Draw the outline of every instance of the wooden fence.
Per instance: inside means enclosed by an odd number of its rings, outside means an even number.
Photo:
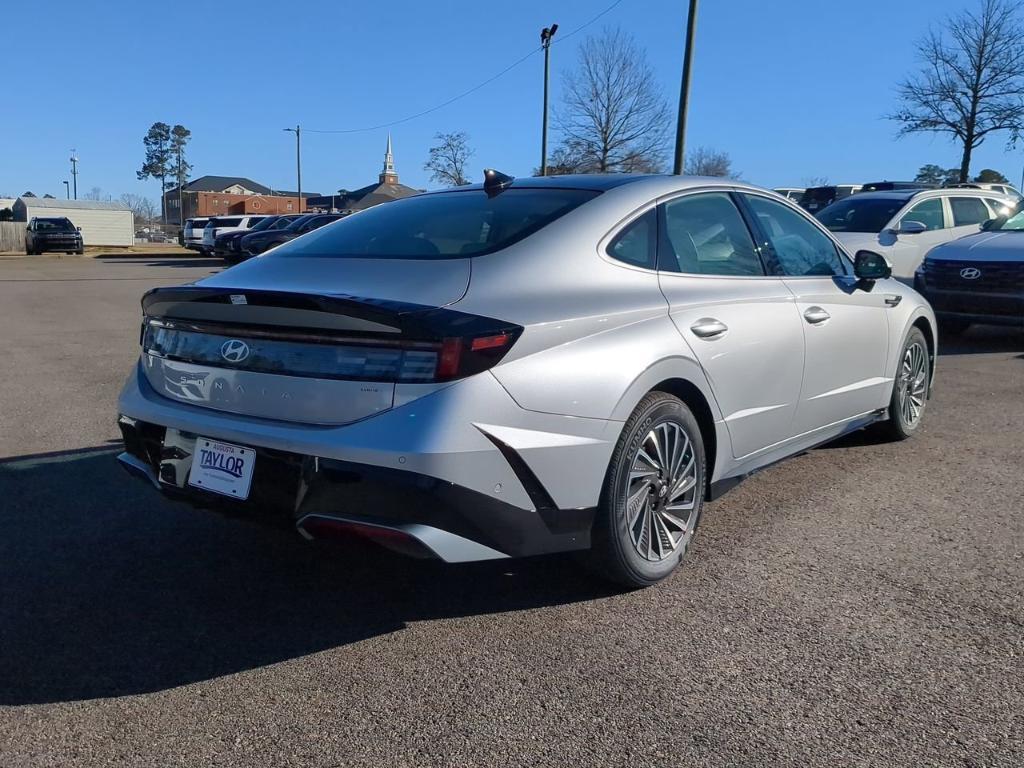
[[[26,222],[0,222],[0,253],[7,252],[19,252],[24,253]]]

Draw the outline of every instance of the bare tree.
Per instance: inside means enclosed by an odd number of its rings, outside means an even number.
[[[1024,30],[1018,21],[1020,3],[1013,0],[981,0],[979,12],[965,11],[946,20],[944,29],[931,31],[918,45],[918,55],[923,65],[922,70],[899,85],[900,108],[890,118],[902,124],[898,135],[926,132],[950,134],[962,147],[962,158],[959,171],[959,182],[968,181],[972,152],[993,132],[1008,132],[1008,145],[1014,145],[1024,130]]]
[[[84,195],[84,199],[94,201],[98,201],[102,200],[103,192],[101,188],[97,186],[91,188],[89,192]]]
[[[153,201],[145,196],[129,193],[120,195],[119,202],[132,211],[136,230],[142,226],[151,224],[157,216],[157,208]]]
[[[474,151],[468,146],[469,137],[465,132],[437,133],[434,139],[439,143],[429,149],[429,160],[424,165],[424,170],[431,171],[431,180],[449,186],[461,186],[470,183],[465,174],[467,164]]]
[[[731,167],[731,159],[727,153],[701,146],[690,152],[685,164],[685,173],[691,175],[736,178],[739,174],[733,171]]]
[[[800,182],[807,188],[825,186],[829,185],[829,180],[828,176],[822,175],[820,176],[812,176],[804,177]]]
[[[556,125],[562,139],[562,159],[571,159],[579,172],[656,172],[664,170],[671,124],[669,111],[643,51],[627,33],[615,28],[604,30],[599,37],[588,38],[579,47],[577,67],[564,76],[562,104],[556,115]]]

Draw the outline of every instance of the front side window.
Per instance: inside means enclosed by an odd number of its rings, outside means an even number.
[[[744,221],[729,194],[716,192],[687,195],[663,204],[663,225],[659,240],[659,269],[666,271],[702,275],[737,276],[763,276],[764,269]]]
[[[482,189],[457,191],[415,196],[372,207],[345,218],[335,226],[323,228],[314,235],[297,240],[274,252],[273,257],[302,256],[352,258],[440,259],[473,257],[503,249],[539,230],[600,194],[596,191],[564,188],[513,187],[491,197]]]
[[[785,275],[792,276],[818,276],[845,275],[847,271],[835,245],[831,239],[803,215],[780,203],[757,195],[744,195],[758,221]]]
[[[655,209],[651,209],[628,225],[616,235],[607,248],[608,255],[617,260],[630,265],[654,270],[656,263],[657,215]]]
[[[953,226],[964,226],[980,224],[990,218],[989,212],[982,200],[975,197],[951,197],[950,202],[953,218]]]
[[[936,197],[922,201],[914,206],[902,217],[901,222],[916,221],[924,224],[928,231],[943,229],[946,225],[941,198]]]

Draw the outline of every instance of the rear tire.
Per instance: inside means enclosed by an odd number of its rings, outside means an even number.
[[[643,398],[626,423],[610,461],[593,530],[589,565],[599,576],[628,588],[648,587],[667,577],[683,559],[700,518],[704,492],[706,471],[704,445],[698,423],[689,408],[677,398],[664,392],[651,392]]]
[[[880,425],[882,433],[891,440],[900,441],[911,437],[919,427],[923,418],[929,390],[931,370],[926,339],[922,331],[913,326],[904,342],[899,359],[888,411],[889,419]]]

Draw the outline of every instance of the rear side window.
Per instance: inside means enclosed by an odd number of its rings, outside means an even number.
[[[846,274],[846,268],[832,240],[804,216],[773,200],[754,195],[744,195],[767,238],[769,244],[785,274],[791,276],[825,276]]]
[[[353,258],[441,259],[473,257],[502,249],[536,232],[599,194],[593,190],[517,188],[513,187],[490,198],[484,190],[467,190],[416,196],[376,206],[345,218],[337,224],[275,250],[273,257],[302,256]]]
[[[617,260],[630,265],[655,270],[656,263],[657,215],[655,209],[651,209],[628,225],[612,240],[607,249],[608,255]]]
[[[241,225],[241,218],[219,218],[217,219],[213,219],[210,223],[215,227],[237,227]]]
[[[663,226],[659,241],[659,268],[665,271],[693,274],[729,276],[763,276],[764,270],[745,223],[729,195],[725,193],[702,193],[682,197],[663,204]]]
[[[953,218],[953,226],[964,226],[982,223],[991,217],[981,198],[969,197],[951,197],[950,202]]]

